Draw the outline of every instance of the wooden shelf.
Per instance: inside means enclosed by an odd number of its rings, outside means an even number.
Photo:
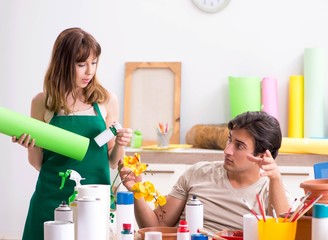
[[[180,149],[166,150],[145,150],[134,148],[126,148],[126,155],[132,155],[136,152],[140,153],[142,162],[147,163],[175,164],[193,164],[200,161],[216,161],[224,159],[224,154],[222,150],[201,149],[195,148]],[[279,153],[276,159],[278,166],[313,166],[314,163],[319,162],[323,162],[328,161],[328,155],[304,154],[295,154]]]

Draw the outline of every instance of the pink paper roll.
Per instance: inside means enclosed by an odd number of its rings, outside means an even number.
[[[278,119],[278,94],[277,83],[276,79],[268,77],[266,77],[262,79],[261,84],[261,93],[262,111],[263,111]]]

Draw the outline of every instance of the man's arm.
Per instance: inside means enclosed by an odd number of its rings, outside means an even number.
[[[264,170],[261,174],[261,176],[266,176],[270,178],[269,193],[269,200],[268,202],[269,214],[272,215],[272,211],[271,204],[273,205],[278,216],[283,213],[287,212],[290,206],[289,202],[286,195],[280,172],[276,163],[274,159],[273,159],[269,150],[265,150],[267,151],[260,157],[256,157],[249,155],[248,159],[259,164],[260,168]]]
[[[160,206],[153,210],[152,210],[148,204],[143,198],[139,199],[140,200],[135,199],[134,204],[135,217],[138,224],[139,228],[161,226],[174,226],[178,222],[181,215],[184,209],[186,202],[183,200],[178,199],[168,195],[166,198],[166,203],[164,206]],[[129,174],[130,169],[122,168],[120,172],[120,177],[124,180],[123,185],[131,192],[132,186],[137,182],[142,182],[141,176],[136,176],[132,173]]]

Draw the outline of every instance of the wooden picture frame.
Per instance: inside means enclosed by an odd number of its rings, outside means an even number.
[[[181,62],[126,62],[125,67],[125,79],[124,102],[124,126],[133,130],[140,130],[143,135],[143,146],[151,145],[157,143],[157,128],[159,123],[168,124],[169,128],[169,133],[171,134],[170,141],[171,145],[180,143],[180,106],[181,84]]]

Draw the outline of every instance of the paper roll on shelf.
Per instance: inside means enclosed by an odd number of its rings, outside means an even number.
[[[327,53],[326,49],[322,48],[306,48],[304,51],[304,138],[321,138],[325,137],[325,111],[327,110],[327,106],[325,106],[325,98],[327,86],[326,84],[327,76],[327,66],[328,62],[327,57]]]
[[[295,138],[303,138],[304,136],[304,77],[302,76],[290,76],[289,82],[288,111],[288,137]]]
[[[87,138],[52,125],[46,123],[38,120],[15,112],[4,108],[0,106],[0,133],[10,136],[16,136],[18,139],[23,133],[30,134],[35,140],[35,145],[40,147],[57,153],[76,160],[83,160],[88,148],[89,144],[89,139]]]
[[[283,137],[282,140],[282,144],[280,149],[279,150],[280,153],[288,153],[307,154],[315,154],[328,155],[328,139],[321,139],[301,138],[289,138]]]
[[[261,98],[262,108],[261,110],[276,118],[278,121],[278,95],[277,80],[274,78],[268,77],[266,77],[262,79],[261,84]]]
[[[248,111],[261,111],[261,79],[258,77],[235,77],[229,76],[229,87],[230,103],[231,117],[233,118],[242,113]]]

